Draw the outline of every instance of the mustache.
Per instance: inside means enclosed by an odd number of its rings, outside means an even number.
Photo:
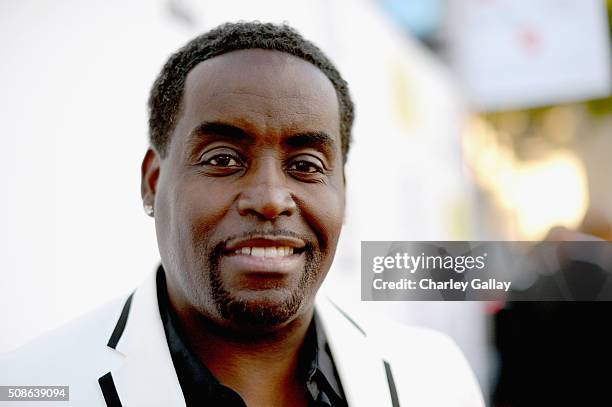
[[[230,236],[224,239],[217,244],[227,245],[228,242],[235,239],[247,239],[265,235],[273,237],[281,236],[290,237],[302,240],[306,242],[310,241],[308,237],[286,229],[272,230],[265,230],[254,230]]]

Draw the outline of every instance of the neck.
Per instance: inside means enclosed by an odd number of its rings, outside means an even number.
[[[303,378],[298,375],[299,354],[309,326],[312,320],[313,311],[312,307],[284,326],[280,328],[262,333],[249,332],[242,335],[234,330],[221,328],[194,310],[187,311],[174,308],[183,332],[194,353],[222,384],[238,392],[249,406],[301,405],[304,398],[304,387]]]

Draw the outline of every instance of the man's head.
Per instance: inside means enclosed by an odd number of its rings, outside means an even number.
[[[328,59],[314,46],[288,27],[256,23],[226,24],[193,40],[171,57],[153,86],[150,101],[150,132],[152,148],[146,154],[142,168],[142,193],[144,204],[154,206],[158,243],[163,264],[167,272],[169,295],[178,306],[201,315],[217,324],[236,329],[279,327],[310,310],[316,293],[332,262],[344,215],[344,164],[349,147],[353,110],[346,84]]]

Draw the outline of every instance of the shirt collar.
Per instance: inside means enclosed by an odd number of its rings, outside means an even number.
[[[157,294],[160,313],[172,360],[183,392],[188,406],[197,393],[199,397],[210,396],[213,392],[216,386],[220,384],[209,369],[203,365],[183,339],[184,337],[180,330],[176,315],[172,312],[168,299],[165,273],[161,265],[160,265],[157,271]]]
[[[323,392],[325,396],[333,397],[335,401],[344,400],[343,393],[333,360],[324,329],[315,311],[313,315],[313,319],[308,329],[302,351],[303,359],[308,367],[307,372],[307,386],[313,398],[317,398],[316,386],[319,392]]]

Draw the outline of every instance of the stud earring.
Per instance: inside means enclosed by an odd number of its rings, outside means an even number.
[[[154,211],[153,206],[149,204],[145,204],[144,206],[144,210],[147,215],[151,217],[155,216],[154,215]]]

